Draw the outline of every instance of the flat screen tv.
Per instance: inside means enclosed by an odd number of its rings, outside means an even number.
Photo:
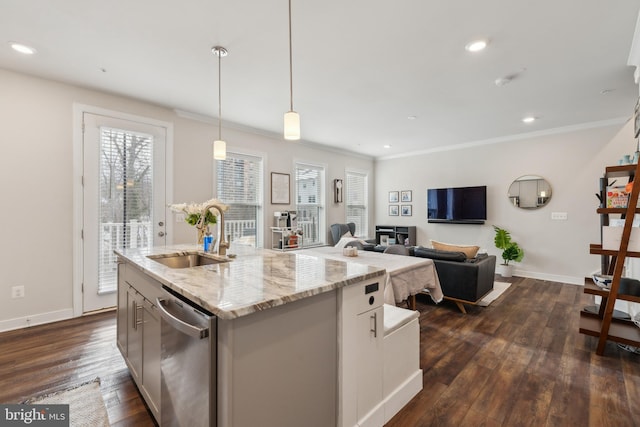
[[[486,186],[475,186],[471,187],[464,187],[432,189],[427,189],[427,210],[429,223],[446,223],[469,224],[483,224],[487,218],[486,209]]]

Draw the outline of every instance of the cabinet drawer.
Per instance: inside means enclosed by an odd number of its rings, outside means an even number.
[[[352,312],[359,314],[377,307],[382,306],[384,297],[384,276],[378,280],[359,283],[358,284],[346,287],[343,291],[343,304],[347,304],[352,308]]]
[[[148,300],[153,302],[158,297],[162,297],[162,288],[160,283],[154,280],[133,266],[127,266],[125,280]]]

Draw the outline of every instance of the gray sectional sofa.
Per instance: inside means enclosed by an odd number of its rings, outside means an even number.
[[[413,250],[414,256],[433,259],[445,299],[453,300],[462,312],[467,313],[463,304],[476,304],[486,295],[493,290],[495,274],[496,257],[492,255],[478,255],[472,259],[467,259],[464,253],[445,251],[427,248],[417,247]]]
[[[409,256],[433,259],[445,299],[454,301],[460,310],[466,314],[464,304],[475,305],[493,289],[496,261],[496,255],[477,254],[475,258],[467,259],[466,255],[461,252],[439,250],[419,246],[409,248]],[[353,235],[355,231],[355,223],[347,224],[334,224],[330,226],[332,240],[335,245],[348,230]],[[375,245],[374,240],[363,242],[353,242],[349,244],[357,247],[361,250],[371,250],[379,252],[383,252],[386,247]]]

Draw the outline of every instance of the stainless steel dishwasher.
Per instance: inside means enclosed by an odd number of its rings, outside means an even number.
[[[161,316],[161,426],[216,426],[216,317],[178,294],[163,286],[164,295],[156,300]]]

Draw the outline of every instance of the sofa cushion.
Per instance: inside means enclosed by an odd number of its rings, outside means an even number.
[[[439,242],[431,239],[431,242],[433,249],[441,250],[446,251],[463,252],[467,258],[474,258],[479,250],[479,246],[471,245],[457,245]]]
[[[435,249],[419,247],[414,249],[414,255],[418,257],[428,258],[436,260],[449,261],[461,262],[465,262],[467,258],[466,254],[464,252],[454,251],[447,251]]]

